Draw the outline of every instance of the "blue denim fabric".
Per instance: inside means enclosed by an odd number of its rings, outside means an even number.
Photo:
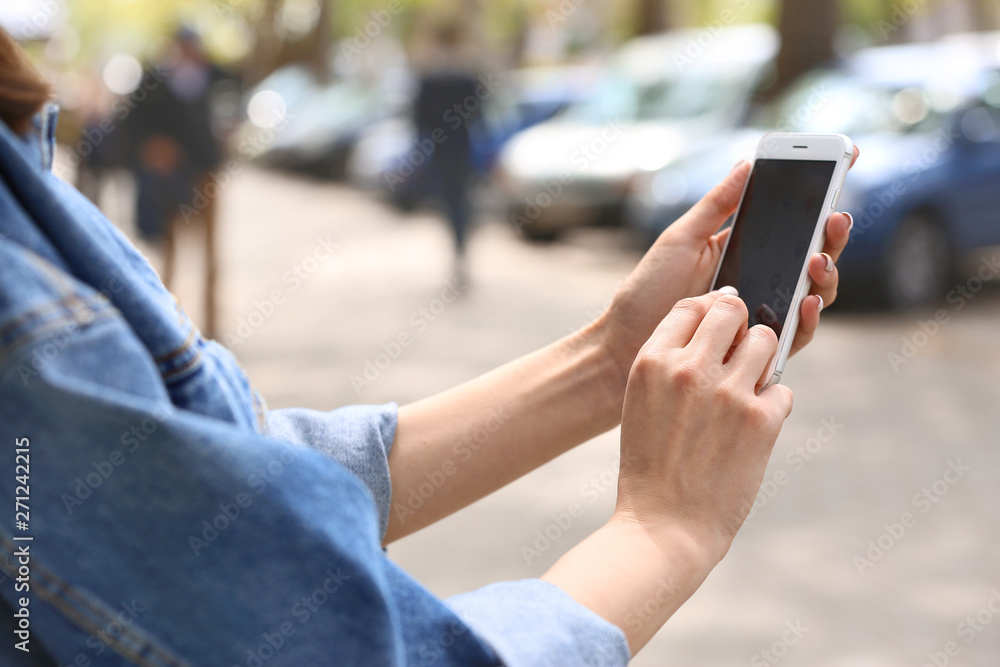
[[[575,603],[560,589],[536,580],[504,583],[442,602],[389,561],[380,544],[387,523],[390,488],[387,455],[395,434],[396,405],[351,407],[327,413],[299,410],[267,411],[228,351],[202,338],[145,261],[92,205],[50,174],[52,115],[46,114],[33,135],[18,137],[0,122],[0,509],[0,665],[384,665],[533,665],[626,664],[629,652],[621,631]],[[27,531],[15,528],[15,442],[30,449],[30,519]],[[29,594],[31,654],[16,650],[14,611]],[[30,593],[18,592],[18,549],[30,552]]]

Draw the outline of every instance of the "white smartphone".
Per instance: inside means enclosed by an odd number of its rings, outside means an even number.
[[[853,144],[847,136],[836,134],[769,133],[761,139],[713,284],[713,290],[729,285],[737,288],[749,311],[749,326],[761,324],[771,327],[778,336],[778,349],[764,377],[770,377],[765,386],[779,382],[797,329],[802,300],[809,294],[811,282],[808,272],[808,259],[824,247],[826,220],[835,210],[853,155]]]

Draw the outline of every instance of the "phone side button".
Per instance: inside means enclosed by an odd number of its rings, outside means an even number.
[[[831,210],[836,210],[837,203],[838,203],[841,192],[841,188],[838,188],[835,193],[833,198],[831,202]]]

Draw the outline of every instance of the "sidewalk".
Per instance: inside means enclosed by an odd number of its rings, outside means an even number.
[[[785,381],[795,392],[795,409],[778,441],[757,510],[745,526],[726,560],[633,664],[638,665],[756,665],[878,666],[942,664],[996,667],[1000,659],[1000,524],[1000,289],[986,288],[930,336],[920,324],[927,316],[828,315],[813,345],[789,363]],[[353,402],[411,401],[461,382],[560,337],[594,317],[637,258],[614,232],[599,229],[551,246],[527,246],[500,222],[478,229],[471,243],[472,287],[456,298],[449,283],[450,257],[445,225],[426,215],[399,218],[384,206],[347,188],[247,169],[228,188],[222,208],[223,290],[220,330],[272,407],[299,406],[327,409]],[[390,555],[434,592],[446,596],[499,580],[538,576],[566,550],[608,519],[614,500],[618,434],[609,432],[479,503],[390,548]],[[190,280],[177,291],[193,315],[199,312]],[[909,342],[915,354],[894,370],[889,359]],[[573,502],[585,508],[568,526],[562,515]]]

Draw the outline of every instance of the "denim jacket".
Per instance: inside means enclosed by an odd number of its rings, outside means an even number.
[[[538,579],[502,583],[441,601],[392,563],[380,546],[387,523],[390,486],[387,456],[395,434],[396,405],[356,406],[332,411],[268,410],[227,350],[202,337],[145,260],[93,205],[52,174],[54,108],[37,119],[35,131],[20,137],[0,122],[0,508],[0,665],[210,665],[252,667],[283,665],[620,665],[630,658],[623,632],[576,603],[560,589]]]

